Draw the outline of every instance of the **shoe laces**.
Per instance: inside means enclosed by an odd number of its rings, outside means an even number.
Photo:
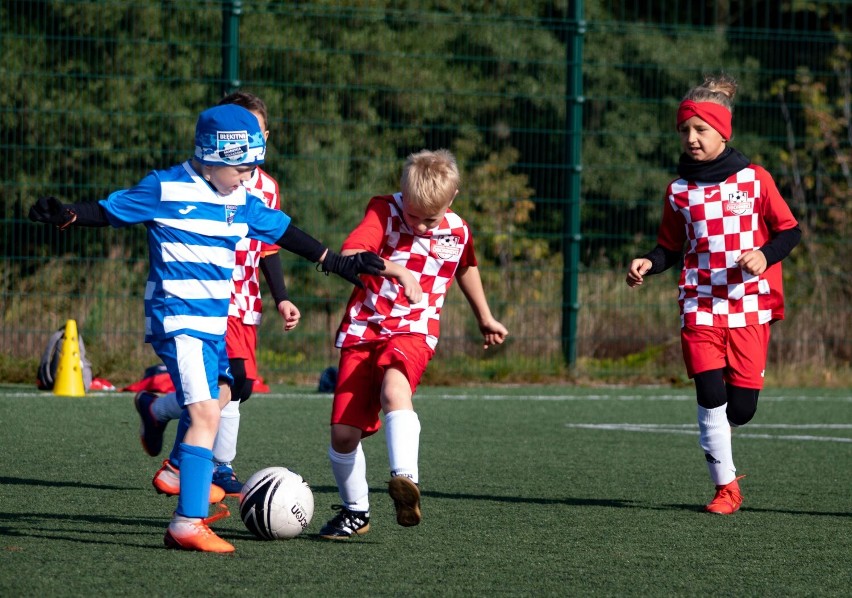
[[[233,469],[229,463],[221,463],[217,464],[214,470],[214,477],[220,478],[237,479]]]
[[[717,490],[717,494],[715,500],[726,500],[732,502],[736,502],[741,494],[737,481],[747,476],[743,475],[737,477],[732,481]]]
[[[346,527],[352,529],[356,526],[365,524],[365,519],[343,505],[332,505],[331,509],[339,511],[337,515],[333,517],[332,522],[336,527]]]
[[[213,517],[193,519],[191,518],[186,518],[182,521],[177,521],[177,527],[174,532],[179,538],[182,534],[182,530],[184,534],[188,528],[192,530],[191,534],[205,536],[216,535],[208,526],[208,522],[217,516],[215,514]]]

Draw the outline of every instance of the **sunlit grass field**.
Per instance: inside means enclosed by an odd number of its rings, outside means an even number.
[[[236,471],[244,479],[260,468],[280,464],[300,473],[312,485],[316,507],[309,529],[293,541],[257,541],[240,523],[236,499],[227,499],[233,516],[212,526],[237,547],[229,556],[169,551],[161,539],[177,499],[157,495],[149,483],[161,460],[143,454],[130,393],[89,393],[85,398],[62,398],[21,386],[0,386],[0,424],[3,431],[0,471],[0,596],[491,596],[701,596],[848,596],[852,582],[852,392],[836,390],[764,390],[755,421],[734,433],[734,454],[745,498],[743,509],[732,517],[706,515],[700,509],[714,494],[697,441],[694,399],[689,389],[531,386],[421,389],[414,401],[422,422],[420,465],[424,520],[415,528],[398,527],[385,488],[388,472],[383,432],[365,441],[371,496],[372,530],[353,541],[331,542],[315,538],[338,498],[326,456],[330,397],[305,387],[276,387],[244,404]]]

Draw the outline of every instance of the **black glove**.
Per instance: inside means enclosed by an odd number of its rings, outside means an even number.
[[[56,198],[51,196],[40,197],[36,203],[30,208],[28,216],[31,221],[52,224],[63,230],[69,226],[76,220],[77,216],[75,212],[65,206]]]
[[[363,282],[358,278],[358,274],[379,275],[385,269],[384,260],[374,252],[362,252],[347,256],[343,256],[334,252],[329,249],[323,261],[320,265],[322,273],[335,273],[360,288],[364,288]]]

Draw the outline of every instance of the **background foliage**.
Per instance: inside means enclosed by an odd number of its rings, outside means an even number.
[[[845,260],[849,247],[852,135],[849,38],[852,10],[849,2],[724,0],[710,2],[585,0],[583,28],[582,231],[578,363],[568,371],[562,356],[563,215],[567,200],[567,45],[578,24],[572,20],[573,3],[536,0],[433,2],[242,2],[239,24],[239,84],[263,97],[270,109],[271,146],[266,169],[282,183],[284,208],[299,225],[335,247],[358,220],[370,195],[395,191],[404,156],[425,147],[446,147],[456,152],[464,171],[462,194],[454,207],[472,224],[492,309],[513,333],[509,344],[484,356],[460,292],[451,292],[432,382],[464,379],[533,381],[567,376],[629,381],[684,380],[677,339],[676,272],[664,273],[640,292],[629,292],[622,279],[629,260],[653,247],[664,185],[672,178],[679,150],[671,121],[679,98],[707,72],[726,70],[740,79],[733,145],[770,170],[803,225],[804,241],[785,264],[788,320],[774,328],[769,379],[776,383],[837,384],[849,367],[852,292]],[[99,373],[128,383],[156,359],[142,339],[142,296],[146,267],[144,230],[76,230],[62,235],[27,222],[25,212],[36,196],[53,193],[67,201],[94,200],[139,181],[147,171],[181,161],[191,154],[195,117],[222,94],[222,27],[229,1],[14,1],[0,3],[0,143],[5,151],[0,173],[4,186],[0,272],[0,380],[29,380],[48,333],[70,317],[76,318]],[[306,316],[297,330],[285,336],[270,315],[261,332],[261,372],[272,381],[311,377],[337,360],[331,342],[348,289],[338,281],[322,278],[296,257],[283,253],[291,294]]]

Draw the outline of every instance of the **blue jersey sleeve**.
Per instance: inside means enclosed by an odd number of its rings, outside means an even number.
[[[282,211],[270,208],[260,199],[248,193],[246,201],[248,210],[248,232],[247,237],[271,244],[275,244],[281,237],[290,225],[291,217]]]
[[[156,215],[162,194],[160,180],[155,172],[151,172],[135,186],[129,189],[114,192],[99,202],[104,207],[111,225],[115,227],[127,226],[152,220]]]

